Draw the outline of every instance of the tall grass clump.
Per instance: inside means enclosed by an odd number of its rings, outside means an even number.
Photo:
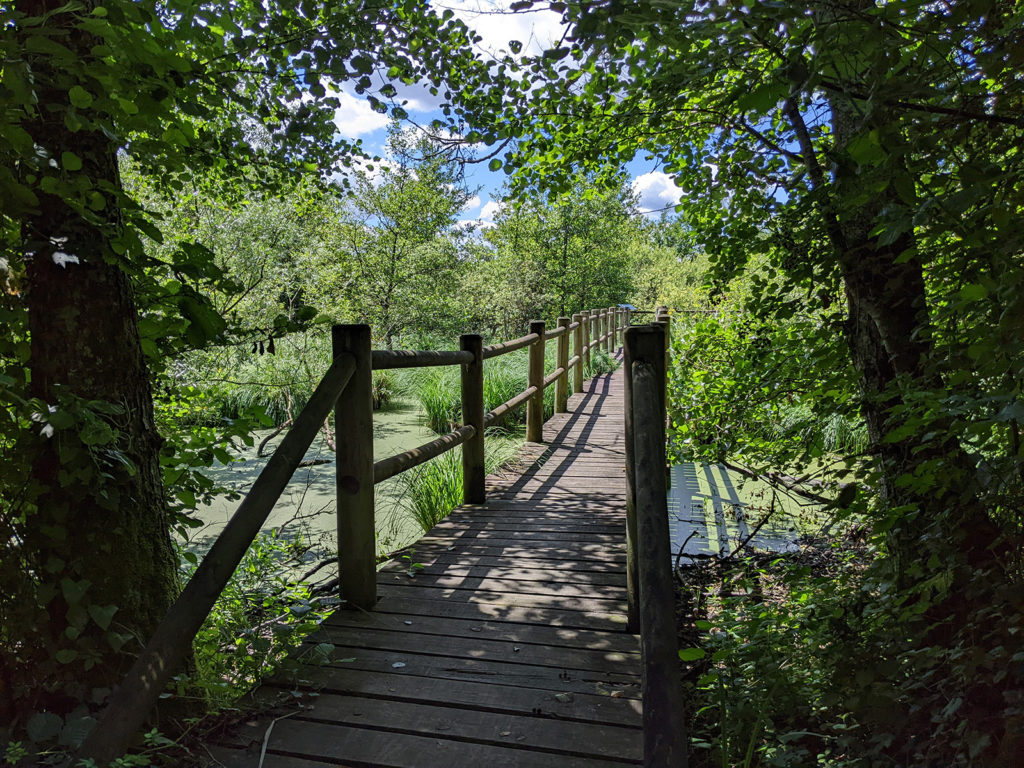
[[[409,513],[425,533],[435,526],[463,501],[463,472],[461,447],[448,452],[424,464],[407,471],[398,476],[403,486],[403,497]],[[516,454],[519,441],[513,438],[502,438],[488,431],[485,441],[485,473],[490,474],[512,459]]]
[[[416,369],[406,374],[405,385],[418,399],[425,413],[428,426],[437,433],[449,432],[461,423],[461,387],[458,367]],[[522,350],[484,362],[484,410],[490,411],[524,391],[528,385],[528,354]],[[554,411],[554,385],[544,391],[544,419],[550,418]],[[526,409],[524,405],[505,418],[505,425],[524,424]],[[613,370],[618,364],[604,353],[599,353],[612,362],[602,361],[598,354],[593,355],[598,361],[595,371]],[[548,350],[544,368],[546,376],[556,368],[556,356],[553,348]]]
[[[592,350],[589,362],[584,368],[584,378],[588,379],[597,376],[606,374],[617,370],[620,364],[614,357],[604,350]]]

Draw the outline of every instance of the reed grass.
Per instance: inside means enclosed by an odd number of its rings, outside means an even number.
[[[408,512],[426,533],[463,502],[463,479],[462,456],[460,447],[399,475],[399,479],[403,486],[403,498]],[[490,474],[515,457],[522,437],[500,436],[488,431],[485,440],[485,473]]]

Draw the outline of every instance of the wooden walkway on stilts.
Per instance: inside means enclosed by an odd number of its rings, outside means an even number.
[[[642,757],[639,643],[635,636],[626,633],[625,498],[623,415],[623,370],[587,381],[584,391],[570,397],[568,413],[555,415],[544,427],[545,446],[531,444],[530,466],[522,473],[502,473],[488,478],[487,503],[459,508],[400,557],[386,564],[378,573],[379,602],[372,612],[337,611],[308,643],[333,645],[327,663],[300,667],[298,674],[268,682],[256,695],[260,698],[291,697],[291,705],[229,737],[234,746],[211,750],[218,761],[229,768],[322,768],[326,766],[417,768],[591,768],[640,764]]]

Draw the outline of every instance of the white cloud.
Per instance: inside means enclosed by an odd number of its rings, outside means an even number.
[[[473,210],[477,208],[481,205],[481,200],[479,195],[473,195],[469,200],[468,199],[461,210],[468,212]]]
[[[372,133],[389,125],[390,121],[388,116],[374,111],[366,100],[343,91],[331,94],[339,100],[340,105],[335,112],[334,120],[340,135],[346,138],[353,138]]]
[[[485,204],[481,210],[479,218],[482,220],[492,221],[497,214],[500,213],[504,206],[502,203],[493,200]]]
[[[639,206],[642,211],[649,211],[659,209],[678,204],[681,198],[681,191],[675,184],[670,176],[660,171],[654,171],[641,175],[634,179],[631,185],[632,189],[639,197]]]

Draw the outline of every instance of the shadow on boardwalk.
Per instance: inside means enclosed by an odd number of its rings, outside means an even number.
[[[224,766],[258,766],[267,740],[263,768],[309,768],[340,765],[406,768],[622,766],[641,762],[638,640],[625,632],[624,453],[622,430],[622,371],[588,381],[585,391],[570,398],[568,414],[556,414],[545,426],[545,446],[527,445],[528,467],[521,473],[504,472],[488,478],[487,503],[460,507],[402,555],[385,564],[378,574],[378,604],[372,612],[338,611],[308,641],[306,650],[322,655],[322,664],[300,663],[296,672],[268,682],[253,695],[262,703],[286,701],[260,722],[236,731],[210,753]]]

